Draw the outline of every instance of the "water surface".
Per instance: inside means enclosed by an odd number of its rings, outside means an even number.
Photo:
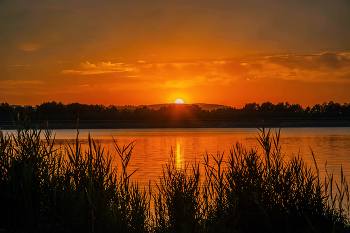
[[[186,128],[184,129],[83,129],[79,131],[79,137],[81,140],[83,149],[87,147],[87,138],[89,134],[97,142],[113,155],[117,155],[114,146],[114,140],[121,146],[126,145],[134,141],[135,145],[132,155],[128,171],[139,170],[133,175],[133,179],[146,184],[150,180],[157,180],[161,174],[163,166],[168,162],[171,154],[174,154],[177,168],[183,168],[186,163],[203,162],[203,155],[221,153],[228,155],[233,146],[238,142],[243,144],[245,148],[261,148],[256,138],[259,130],[255,128]],[[300,154],[303,155],[309,165],[313,164],[311,153],[311,149],[314,151],[319,168],[323,174],[326,160],[328,171],[334,172],[336,176],[340,176],[340,167],[341,165],[349,178],[350,172],[350,128],[345,127],[313,128],[285,128],[281,129],[282,150],[288,160],[288,156]],[[78,131],[70,129],[53,130],[58,145],[63,149],[69,143],[73,143]],[[120,159],[116,156],[114,161],[114,165],[118,165]],[[279,129],[271,129],[274,132]]]
[[[176,160],[176,166],[180,168],[189,162],[203,162],[203,155],[208,154],[224,153],[227,155],[237,142],[242,143],[244,147],[248,148],[252,147],[260,149],[260,146],[256,138],[259,130],[254,128],[217,128],[189,129],[100,129],[80,130],[79,136],[85,146],[87,145],[87,140],[88,134],[113,154],[115,154],[113,137],[120,147],[134,141],[135,144],[129,168],[130,170],[139,169],[132,177],[143,183],[148,182],[148,180],[157,180],[162,171],[162,167],[167,163],[172,152]],[[340,166],[342,166],[347,175],[350,175],[350,128],[342,127],[331,127],[327,128],[285,128],[281,129],[282,150],[285,154],[287,158],[292,155],[302,154],[309,165],[313,164],[311,153],[311,148],[314,153],[319,167],[323,173],[326,160],[328,170],[333,172],[339,176],[340,172]],[[76,137],[76,130],[55,130],[54,133],[56,138],[63,146],[68,142],[72,143]],[[120,158],[116,157],[115,164],[118,164]],[[274,132],[279,129],[271,129]]]

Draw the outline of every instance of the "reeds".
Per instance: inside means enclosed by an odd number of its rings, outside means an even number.
[[[157,187],[157,191],[154,195],[155,211],[155,218],[156,222],[155,227],[155,232],[198,232],[202,225],[201,220],[203,219],[201,209],[201,200],[200,193],[201,195],[199,164],[186,164],[184,168],[178,169],[176,166],[175,156],[171,155],[170,161],[163,169],[163,173],[158,183],[156,183]]]
[[[263,152],[259,154],[256,148],[247,149],[237,142],[227,156],[223,153],[204,156],[204,163],[187,164],[181,169],[176,166],[175,156],[171,156],[153,190],[139,185],[130,179],[135,171],[129,172],[127,168],[131,158],[134,142],[122,147],[115,143],[116,153],[120,159],[121,170],[112,166],[114,157],[88,136],[88,148],[85,152],[81,148],[78,131],[75,143],[67,145],[63,151],[55,149],[55,139],[49,129],[44,132],[45,140],[40,139],[41,130],[30,129],[28,121],[16,126],[18,131],[13,135],[3,135],[0,130],[0,231],[15,232],[242,232],[349,232],[349,191],[345,175],[341,168],[340,184],[336,182],[332,174],[327,172],[322,180],[315,159],[313,165],[307,165],[300,155],[288,158],[281,153],[280,132],[272,133],[261,128],[257,138]]]
[[[127,176],[126,166],[120,173],[111,166],[113,157],[91,138],[88,139],[89,146],[87,151],[82,151],[78,135],[75,144],[67,144],[67,148],[63,151],[54,150],[54,138],[50,138],[51,131],[45,131],[46,140],[40,140],[41,131],[36,129],[29,129],[27,123],[23,123],[24,127],[17,127],[17,135],[0,135],[0,166],[1,170],[0,187],[1,212],[0,223],[0,229],[10,232],[138,232],[148,232],[149,201],[146,192],[138,188],[137,184],[129,181],[130,176]],[[133,147],[129,145],[117,151],[125,163],[129,159]]]
[[[300,155],[292,156],[287,160],[281,152],[280,131],[273,133],[262,128],[257,138],[263,152],[259,154],[257,149],[252,148],[248,150],[238,143],[233,147],[227,158],[222,154],[204,156],[204,174],[200,174],[199,165],[188,165],[182,170],[178,170],[175,165],[175,160],[173,156],[165,167],[157,187],[159,192],[155,197],[156,206],[155,210],[156,230],[160,232],[346,232],[350,231],[348,219],[349,209],[349,191],[345,176],[341,169],[341,183],[335,182],[332,174],[327,173],[325,181],[321,181],[315,158],[313,166],[308,166]]]

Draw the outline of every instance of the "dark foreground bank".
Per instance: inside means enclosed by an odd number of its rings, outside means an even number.
[[[40,140],[40,130],[29,130],[29,123],[24,121],[13,135],[0,135],[0,231],[7,232],[233,232],[349,232],[349,191],[345,176],[341,171],[341,183],[335,183],[332,173],[327,173],[325,177],[320,177],[316,164],[309,166],[305,164],[303,158],[298,156],[285,157],[281,154],[279,132],[273,133],[262,129],[257,138],[264,152],[259,155],[255,149],[236,144],[228,156],[228,163],[224,163],[222,154],[204,156],[205,164],[189,164],[180,170],[175,166],[175,159],[172,155],[158,181],[147,187],[139,187],[132,179],[133,172],[126,169],[132,156],[133,143],[122,147],[115,144],[115,151],[106,152],[89,137],[89,148],[86,152],[81,150],[78,138],[63,151],[55,151],[55,142],[49,130],[45,131],[45,140]],[[114,153],[121,164],[117,169],[111,167]],[[200,174],[199,166],[204,166],[205,174]]]

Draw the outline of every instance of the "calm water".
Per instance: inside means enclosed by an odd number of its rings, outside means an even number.
[[[169,159],[172,151],[176,160],[176,167],[182,168],[186,162],[202,162],[205,154],[215,154],[218,152],[228,154],[233,145],[240,141],[245,148],[254,147],[260,148],[256,138],[258,130],[254,128],[238,128],[230,129],[220,128],[214,129],[210,129],[98,129],[80,130],[79,136],[82,141],[82,146],[87,147],[87,138],[89,133],[94,140],[100,143],[113,154],[116,154],[112,137],[116,140],[119,146],[135,141],[136,145],[133,151],[129,168],[130,172],[138,168],[139,170],[133,175],[133,179],[145,184],[150,180],[158,180],[159,176],[162,172],[162,168]],[[287,156],[302,154],[309,164],[313,164],[310,150],[310,146],[315,154],[321,172],[324,171],[324,167],[326,160],[328,171],[333,171],[339,177],[341,164],[346,174],[350,179],[350,128],[281,128],[282,150]],[[53,133],[63,149],[67,142],[73,143],[76,136],[76,130],[55,130]],[[119,157],[115,157],[115,166],[120,162]]]
[[[79,136],[85,146],[87,145],[87,139],[89,132],[93,139],[99,142],[113,154],[115,154],[114,143],[112,137],[116,140],[119,146],[135,141],[136,145],[133,151],[129,168],[130,170],[139,169],[132,177],[140,182],[145,183],[151,180],[158,180],[159,175],[162,173],[162,168],[169,159],[172,151],[176,160],[176,167],[182,168],[186,162],[202,162],[205,154],[215,154],[218,152],[228,154],[233,145],[238,142],[243,144],[246,148],[253,147],[260,148],[256,138],[258,130],[254,128],[236,128],[232,129],[219,128],[215,129],[100,129],[80,130]],[[310,146],[315,154],[321,172],[324,171],[324,167],[326,160],[328,171],[334,171],[336,176],[340,176],[340,166],[342,165],[344,170],[348,177],[350,177],[350,128],[281,128],[282,150],[287,156],[302,154],[309,164],[313,164],[310,150]],[[67,142],[73,142],[76,136],[76,130],[55,130],[56,139],[64,146]],[[115,156],[115,164],[118,164],[119,158]]]

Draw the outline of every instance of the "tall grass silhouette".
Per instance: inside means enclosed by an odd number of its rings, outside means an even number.
[[[279,130],[273,135],[270,131],[266,132],[264,128],[261,131],[257,138],[263,150],[263,154],[258,154],[256,149],[246,150],[241,144],[237,144],[230,152],[227,166],[222,166],[223,155],[212,156],[215,162],[215,166],[210,166],[208,156],[205,161],[206,171],[206,177],[208,184],[210,214],[207,219],[211,225],[215,224],[217,228],[221,228],[224,232],[228,229],[237,229],[243,232],[267,231],[276,232],[322,232],[343,231],[348,225],[349,195],[347,182],[342,172],[341,184],[334,182],[333,176],[328,174],[323,183],[320,179],[315,159],[315,167],[307,166],[301,156],[292,156],[288,161],[281,153]],[[337,192],[334,197],[332,190],[333,186],[337,186]]]
[[[321,177],[315,159],[313,165],[308,166],[300,155],[287,157],[281,153],[280,132],[273,132],[261,128],[257,138],[263,152],[259,154],[256,148],[247,149],[238,142],[228,154],[205,155],[203,164],[185,164],[180,170],[176,165],[175,156],[171,156],[154,188],[141,187],[131,179],[134,172],[128,170],[135,142],[122,146],[115,143],[115,155],[120,161],[120,167],[112,167],[114,157],[111,151],[107,151],[89,136],[87,149],[83,151],[80,142],[78,130],[76,141],[68,144],[64,150],[55,149],[55,139],[49,129],[45,130],[41,140],[41,130],[31,128],[28,120],[16,125],[16,133],[8,135],[0,132],[0,231],[15,232],[243,232],[349,232],[349,192],[345,175],[341,169],[340,183],[336,182],[332,173],[326,172],[325,177]]]
[[[121,172],[112,167],[112,156],[92,139],[88,138],[89,147],[87,151],[82,151],[78,135],[74,144],[67,144],[67,148],[63,151],[53,150],[55,141],[49,130],[45,131],[45,140],[40,139],[41,130],[29,129],[29,123],[25,122],[17,127],[17,133],[13,135],[0,135],[0,147],[1,189],[0,193],[1,206],[0,229],[12,232],[129,232],[146,232],[149,203],[146,192],[138,188],[137,184],[131,182],[124,166]],[[129,145],[118,149],[117,154],[122,158],[123,164],[127,164],[133,147]]]

